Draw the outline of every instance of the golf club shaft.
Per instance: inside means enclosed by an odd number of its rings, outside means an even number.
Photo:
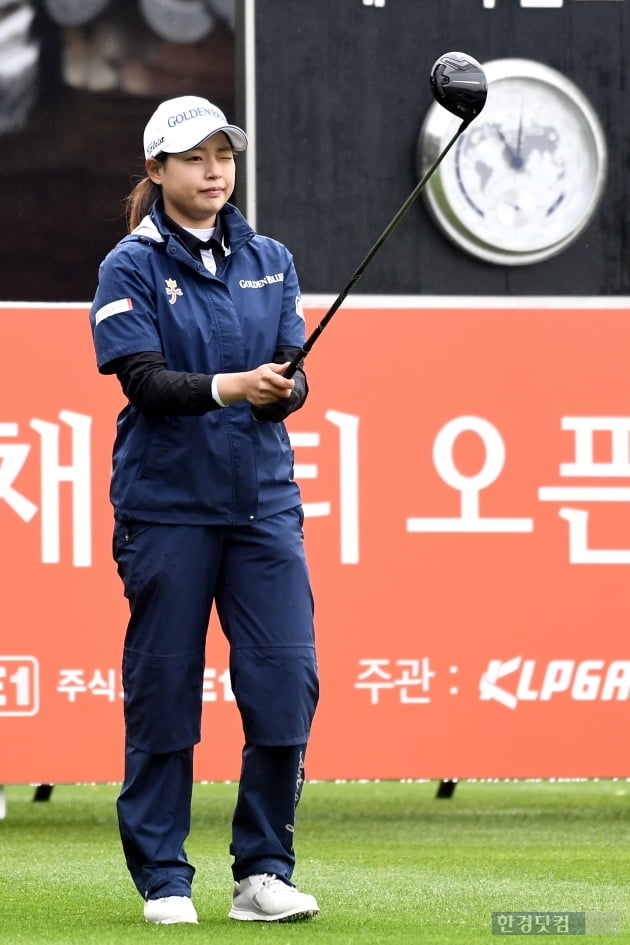
[[[456,132],[408,197],[364,258],[346,285],[339,294],[317,326],[304,343],[289,364],[284,373],[285,377],[291,378],[338,309],[359,280],[374,257],[395,230],[424,188],[431,177],[470,122],[464,120]]]

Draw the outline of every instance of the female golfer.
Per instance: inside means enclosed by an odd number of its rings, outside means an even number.
[[[246,149],[247,136],[206,99],[188,95],[161,103],[143,131],[147,174],[128,197],[129,231],[103,261],[90,318],[99,372],[116,375],[129,402],[119,415],[113,457],[114,555],[131,611],[124,644],[125,775],[117,807],[123,849],[133,881],[143,898],[146,921],[165,924],[198,922],[190,891],[194,870],[183,849],[190,827],[194,745],[199,741],[206,635],[213,602],[230,648],[230,677],[244,732],[241,776],[232,825],[233,897],[229,917],[239,920],[277,921],[310,918],[319,912],[316,899],[293,886],[295,811],[303,784],[305,751],[318,696],[312,597],[303,543],[301,498],[292,474],[292,452],[283,420],[306,400],[307,384],[302,369],[290,380],[282,373],[305,339],[300,293],[292,256],[282,244],[257,234],[229,201],[235,182],[235,152]]]

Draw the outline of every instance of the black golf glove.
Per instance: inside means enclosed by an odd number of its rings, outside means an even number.
[[[251,412],[254,419],[258,422],[272,422],[276,423],[284,421],[290,414],[302,407],[308,394],[308,383],[302,366],[297,368],[293,377],[295,385],[290,398],[279,400],[273,403],[252,407]],[[282,364],[293,359],[300,348],[289,346],[279,346],[274,353],[273,363]]]
[[[282,422],[301,405],[301,404],[294,388],[289,398],[260,406],[252,407],[252,415],[257,422]]]

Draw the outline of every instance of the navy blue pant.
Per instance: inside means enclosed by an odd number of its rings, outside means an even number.
[[[170,895],[189,895],[194,868],[187,860],[183,844],[189,832],[193,771],[193,746],[200,740],[203,675],[207,629],[213,602],[230,646],[230,680],[243,725],[244,741],[241,776],[232,827],[233,878],[269,871],[289,881],[294,868],[293,829],[303,778],[304,755],[318,696],[313,624],[313,603],[303,544],[301,509],[295,508],[243,527],[185,526],[117,521],[114,534],[114,553],[131,612],[124,645],[123,674],[126,741],[125,776],[117,807],[122,843],[130,873],[140,893],[147,898]]]

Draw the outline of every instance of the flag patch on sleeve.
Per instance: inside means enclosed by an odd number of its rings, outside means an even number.
[[[133,304],[131,298],[126,298],[113,301],[101,307],[95,314],[95,325],[97,325],[105,319],[111,316],[133,309]]]

